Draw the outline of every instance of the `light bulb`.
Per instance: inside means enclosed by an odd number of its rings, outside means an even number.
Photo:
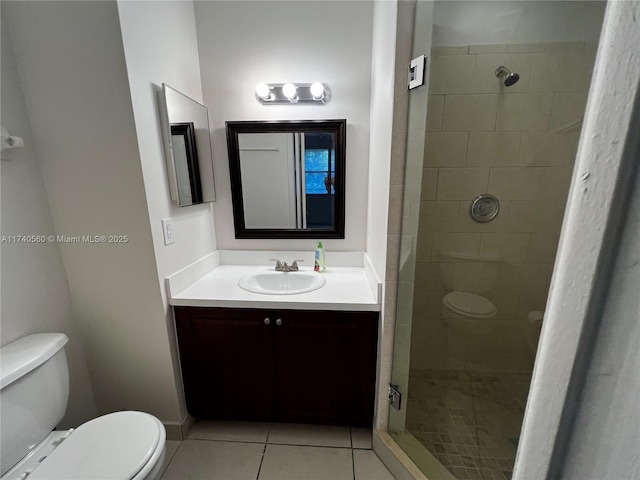
[[[295,99],[297,95],[296,94],[297,90],[295,86],[291,83],[286,83],[282,88],[282,92],[287,98],[291,100]]]
[[[259,83],[256,87],[256,95],[264,99],[268,99],[271,97],[271,93],[270,89],[268,85],[264,83]]]
[[[310,91],[314,98],[316,99],[320,99],[325,96],[324,95],[324,86],[322,83],[316,82],[310,86]]]

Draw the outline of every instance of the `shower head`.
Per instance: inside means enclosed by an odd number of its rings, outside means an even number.
[[[518,82],[519,78],[519,74],[512,72],[506,67],[501,65],[495,71],[496,77],[500,78],[504,77],[504,84],[507,88],[511,86]]]

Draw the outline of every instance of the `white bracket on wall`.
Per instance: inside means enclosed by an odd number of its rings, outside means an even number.
[[[422,86],[424,83],[424,73],[425,69],[426,59],[425,55],[422,55],[411,60],[408,69],[408,89],[410,90]]]
[[[4,151],[16,148],[24,147],[24,142],[22,138],[10,135],[5,127],[1,127],[1,150]]]

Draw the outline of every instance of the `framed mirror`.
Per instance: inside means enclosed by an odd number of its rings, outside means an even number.
[[[346,120],[272,121],[246,121],[226,123],[235,232],[236,238],[344,238]]]
[[[171,197],[181,207],[215,201],[215,194],[213,170],[213,161],[207,108],[194,100],[163,83],[160,95],[160,106]]]

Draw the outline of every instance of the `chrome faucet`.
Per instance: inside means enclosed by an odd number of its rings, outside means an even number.
[[[274,261],[276,262],[275,269],[277,271],[283,271],[283,266],[282,262],[278,259],[270,258],[269,261]]]
[[[275,261],[276,263],[275,267],[275,271],[290,272],[292,272],[299,271],[298,262],[303,262],[303,260],[294,260],[292,264],[290,266],[285,262],[283,262],[278,259],[272,259],[274,258],[268,260],[271,261]]]

